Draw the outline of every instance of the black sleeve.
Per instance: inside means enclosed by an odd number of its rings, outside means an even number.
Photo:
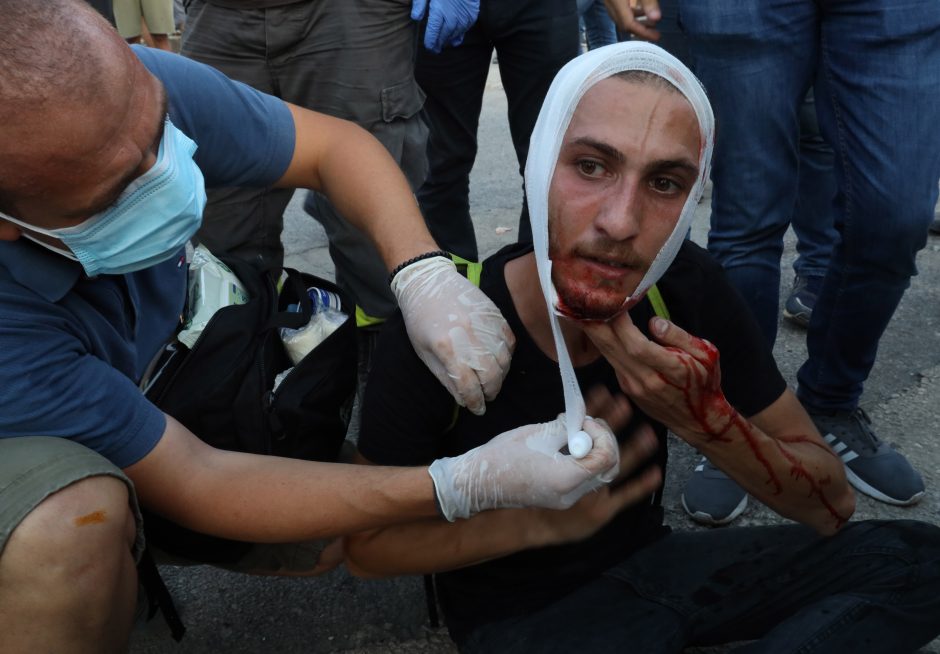
[[[438,457],[440,448],[439,441],[456,415],[456,402],[415,353],[408,336],[400,313],[396,313],[384,326],[373,355],[362,407],[358,447],[361,454],[371,462],[383,465],[424,465]]]
[[[728,280],[721,266],[698,246],[685,245],[676,266],[678,273],[664,278],[660,284],[665,303],[672,313],[676,323],[694,335],[712,342],[719,349],[723,391],[729,402],[743,415],[749,417],[763,410],[779,398],[786,388],[786,383],[778,369],[770,347],[766,343],[753,315],[744,301]],[[669,298],[680,298],[677,303]]]

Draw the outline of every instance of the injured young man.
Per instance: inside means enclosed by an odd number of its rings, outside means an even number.
[[[686,646],[751,640],[759,652],[913,652],[940,632],[940,528],[910,521],[850,522],[855,502],[840,460],[824,442],[781,375],[752,317],[716,262],[685,237],[708,174],[715,129],[711,108],[700,83],[681,62],[654,45],[631,41],[598,49],[574,59],[555,77],[533,134],[525,178],[535,244],[507,246],[483,262],[478,284],[504,314],[518,340],[510,369],[497,398],[479,416],[458,407],[412,350],[401,318],[390,319],[379,341],[365,395],[359,444],[359,460],[381,465],[417,465],[465,453],[516,426],[549,421],[566,412],[571,453],[575,454],[583,412],[608,421],[622,446],[619,478],[565,510],[504,509],[453,521],[431,520],[360,533],[346,540],[347,566],[361,576],[433,573],[446,624],[461,652],[680,652]],[[775,526],[680,532],[664,525],[661,502],[669,431],[696,448],[759,500],[792,522]],[[532,437],[527,444],[533,451],[556,446]],[[441,507],[443,515],[461,515],[460,507]],[[484,473],[467,483],[487,485]]]

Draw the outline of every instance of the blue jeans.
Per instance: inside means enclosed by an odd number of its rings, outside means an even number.
[[[661,47],[691,68],[691,60],[687,36],[683,33],[679,20],[679,0],[660,0],[659,4],[662,17],[655,27],[660,33],[660,39],[655,43]]]
[[[792,220],[792,227],[797,237],[796,248],[798,256],[793,264],[795,274],[804,278],[822,279],[827,271],[833,246],[839,237],[833,225],[832,206],[837,190],[834,168],[834,152],[820,134],[812,88],[800,108],[799,169],[798,188]],[[767,335],[772,346],[776,333]]]
[[[656,44],[664,49],[688,66],[692,65],[686,36],[682,30],[678,18],[679,0],[659,0],[659,6],[662,17],[655,27],[659,31],[660,36]],[[625,41],[633,38],[631,34],[618,32],[619,41]]]
[[[607,653],[667,654],[681,652],[684,647],[756,640],[737,652],[855,654],[900,654],[914,651],[940,633],[940,529],[933,525],[903,521],[850,523],[832,538],[820,538],[805,526],[791,525],[674,533],[640,551],[602,576],[540,611],[478,627],[459,645],[462,654]]]
[[[834,207],[834,227],[840,235],[809,326],[808,359],[798,373],[800,399],[813,410],[853,410],[873,364],[879,340],[916,270],[915,255],[925,244],[940,179],[940,121],[936,120],[940,97],[940,13],[934,0],[767,0],[750,4],[735,0],[680,0],[680,21],[688,36],[695,70],[708,90],[719,124],[712,174],[714,185],[709,245],[768,333],[774,333],[778,308],[782,238],[793,212],[798,182],[799,107],[809,87],[814,86],[821,133],[834,148],[838,191]]]
[[[618,42],[617,28],[607,10],[603,0],[577,0],[578,11],[584,26],[589,50]]]

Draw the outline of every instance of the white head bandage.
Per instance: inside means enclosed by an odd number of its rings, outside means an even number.
[[[714,137],[714,120],[712,110],[701,83],[683,63],[659,47],[645,42],[629,41],[599,48],[575,58],[558,72],[548,92],[532,134],[525,172],[526,192],[532,227],[535,254],[541,285],[549,311],[564,389],[570,450],[573,436],[580,431],[585,414],[584,403],[560,329],[557,317],[558,296],[551,279],[551,262],[548,257],[548,201],[549,189],[565,133],[581,98],[589,89],[600,81],[622,71],[645,71],[662,77],[674,86],[688,101],[696,114],[700,129],[699,173],[673,230],[632,295],[624,300],[624,310],[639,300],[670,266],[689,227],[709,173]]]

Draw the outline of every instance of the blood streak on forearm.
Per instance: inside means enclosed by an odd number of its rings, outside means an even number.
[[[847,522],[848,518],[840,514],[824,495],[822,487],[832,484],[831,475],[821,479],[814,479],[809,472],[795,454],[787,450],[784,444],[807,443],[821,448],[832,456],[836,456],[830,449],[817,441],[804,436],[788,436],[773,440],[783,456],[787,459],[791,466],[790,475],[798,480],[803,478],[810,486],[809,497],[816,496],[830,515],[835,519],[837,529]]]
[[[687,408],[702,430],[714,440],[722,442],[730,442],[727,434],[733,427],[737,428],[755,457],[769,476],[767,483],[774,485],[774,496],[783,492],[782,485],[771,463],[760,450],[753,426],[733,409],[724,396],[720,386],[719,352],[714,345],[700,339],[694,339],[697,352],[690,353],[693,361],[683,355],[678,358],[687,372],[683,383],[674,383],[660,373],[660,377],[667,383],[683,392]],[[807,443],[820,447],[830,455],[835,456],[833,452],[823,444],[804,436],[789,436],[773,440],[783,457],[790,463],[790,474],[795,480],[803,479],[810,485],[810,497],[815,495],[829,514],[834,518],[838,529],[849,519],[841,515],[823,494],[823,487],[831,483],[831,477],[815,480],[796,455],[786,449],[784,444]],[[717,416],[727,421],[719,428],[712,427]],[[677,348],[670,348],[673,352],[682,353]]]

